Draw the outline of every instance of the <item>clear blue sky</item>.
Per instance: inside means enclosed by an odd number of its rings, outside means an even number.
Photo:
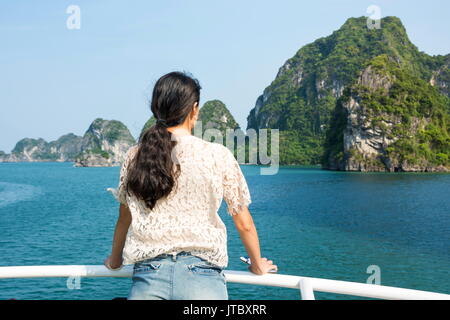
[[[261,0],[183,0],[114,1],[110,0],[30,1],[0,1],[0,149],[9,153],[17,141],[24,137],[43,138],[49,141],[69,132],[82,135],[93,120],[98,117],[123,121],[136,136],[150,115],[147,103],[153,84],[161,75],[174,70],[187,70],[200,80],[202,87],[202,102],[212,99],[220,99],[227,105],[242,127],[246,128],[246,118],[256,99],[275,77],[279,67],[301,47],[336,30],[350,17],[364,16],[368,6],[374,4],[380,6],[382,16],[394,15],[401,18],[411,39],[421,50],[433,55],[450,53],[449,31],[450,27],[450,1],[444,0],[413,1],[401,0],[370,1],[360,0],[271,1]],[[67,7],[72,4],[81,7],[81,30],[66,29]]]

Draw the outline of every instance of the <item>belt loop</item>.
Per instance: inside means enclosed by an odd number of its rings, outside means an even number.
[[[172,253],[172,260],[175,261],[176,261],[176,257],[177,253]]]

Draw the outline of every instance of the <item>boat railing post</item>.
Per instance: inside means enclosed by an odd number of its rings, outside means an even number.
[[[313,287],[310,280],[306,279],[300,279],[299,283],[301,298],[303,300],[315,300]]]

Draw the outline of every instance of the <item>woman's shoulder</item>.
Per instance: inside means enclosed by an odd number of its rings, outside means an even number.
[[[231,152],[227,147],[220,143],[207,141],[199,137],[192,135],[187,136],[181,136],[176,138],[177,141],[182,143],[180,145],[188,148],[192,150],[201,151],[204,153],[210,153],[215,156],[225,158],[229,156]],[[139,144],[135,144],[128,149],[126,153],[126,158],[133,158],[136,154],[139,148]]]
[[[220,143],[204,140],[200,137],[194,136],[184,137],[184,141],[182,149],[188,148],[190,150],[189,154],[194,153],[198,157],[207,162],[210,161],[214,162],[217,165],[223,165],[230,162],[230,157],[233,157],[232,153],[227,147]]]
[[[202,138],[195,136],[191,136],[192,141],[208,152],[213,152],[218,155],[222,156],[228,152],[230,151],[227,147],[220,143],[207,141],[202,139]]]

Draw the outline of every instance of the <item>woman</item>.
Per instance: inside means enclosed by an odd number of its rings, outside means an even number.
[[[116,196],[120,203],[120,213],[115,230],[111,255],[105,261],[105,265],[112,270],[121,268],[122,264],[134,264],[132,288],[127,299],[229,299],[223,269],[228,265],[226,227],[217,212],[223,197],[228,204],[228,212],[232,217],[251,261],[249,271],[261,275],[272,269],[277,270],[277,266],[271,261],[261,257],[257,232],[247,206],[251,203],[247,184],[238,164],[230,151],[220,144],[207,142],[191,135],[199,111],[200,85],[196,80],[180,72],[172,72],[160,78],[154,86],[151,104],[151,110],[156,119],[156,124],[144,133],[138,145],[130,148],[122,167]]]

